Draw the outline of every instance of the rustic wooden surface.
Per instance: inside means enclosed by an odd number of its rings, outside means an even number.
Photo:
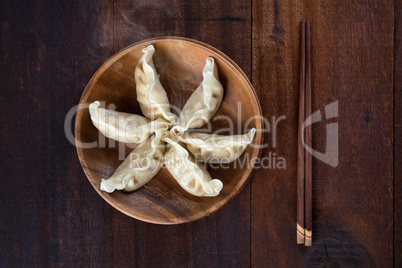
[[[255,1],[253,16],[253,83],[260,92],[260,98],[269,100],[263,108],[267,115],[286,115],[286,123],[282,123],[276,149],[277,155],[284,155],[289,163],[286,170],[261,171],[251,182],[252,229],[251,238],[252,264],[258,267],[272,263],[295,266],[303,264],[312,265],[318,262],[328,265],[337,263],[341,266],[350,263],[371,264],[377,266],[391,266],[393,262],[393,72],[394,55],[393,20],[394,13],[392,0],[385,4],[381,2],[315,1],[304,4],[298,1]],[[322,109],[322,116],[326,104],[339,100],[339,117],[327,122],[339,122],[339,166],[333,168],[313,158],[313,248],[290,246],[295,240],[294,230],[296,199],[295,175],[297,171],[297,140],[298,66],[300,33],[299,22],[304,17],[311,20],[312,69],[312,110]],[[326,134],[326,121],[313,125],[313,148],[325,152]],[[336,248],[332,250],[325,246],[335,230],[342,230],[345,237],[336,236]],[[362,249],[351,253],[351,248]]]
[[[395,6],[395,38],[394,49],[395,53],[394,58],[395,58],[394,69],[394,133],[394,167],[393,171],[394,179],[394,258],[395,262],[394,263],[395,267],[402,267],[402,186],[402,119],[402,6],[401,2],[396,1]]]
[[[0,185],[0,262],[4,266],[90,266],[237,267],[350,266],[400,267],[402,263],[401,229],[402,225],[401,151],[401,5],[396,1],[288,1],[271,0],[227,1],[138,1],[100,0],[96,1],[2,1],[1,20],[2,33],[0,113],[2,124],[0,143],[1,180]],[[64,136],[64,119],[69,110],[78,103],[81,93],[93,74],[108,57],[129,44],[148,38],[168,35],[184,36],[205,42],[219,49],[235,61],[250,78],[258,93],[265,117],[287,116],[278,123],[276,149],[272,143],[272,133],[266,133],[265,138],[271,146],[263,151],[263,157],[273,153],[286,158],[286,169],[255,170],[247,186],[229,205],[209,217],[192,223],[175,226],[163,226],[144,223],[128,217],[112,208],[93,189],[80,167],[75,148]],[[313,111],[321,109],[324,120],[324,106],[334,101],[339,100],[339,117],[327,121],[339,123],[339,166],[331,167],[313,157],[313,247],[309,248],[296,244],[296,189],[298,82],[300,20],[307,17],[311,22]],[[313,149],[325,151],[326,120],[313,126]]]

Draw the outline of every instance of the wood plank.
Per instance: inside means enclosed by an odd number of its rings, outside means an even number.
[[[402,5],[400,1],[395,1],[395,23],[394,27],[395,31],[395,62],[394,66],[395,70],[394,81],[395,85],[394,100],[394,161],[394,206],[394,267],[402,267]]]
[[[37,267],[64,266],[68,267],[89,265],[100,266],[114,254],[109,250],[113,235],[113,224],[111,220],[114,210],[101,200],[85,177],[78,160],[75,147],[67,141],[64,132],[64,119],[68,111],[78,103],[82,91],[94,72],[112,52],[112,22],[111,4],[107,1],[92,2],[74,1],[39,1],[35,2],[21,1],[2,1],[1,17],[2,33],[2,45],[0,78],[2,82],[0,94],[0,119],[2,123],[0,142],[0,161],[2,178],[0,184],[0,263],[5,266]]]
[[[116,211],[114,217],[114,240],[115,264],[119,266],[135,265],[140,267],[145,265],[169,267],[184,267],[188,266],[203,267],[227,267],[235,266],[246,267],[250,265],[250,231],[249,186],[246,186],[238,197],[220,211],[204,219],[192,223],[175,226],[163,226],[144,223],[130,218]],[[230,57],[249,75],[251,63],[251,1],[245,1],[187,1],[181,0],[172,2],[168,1],[130,1],[120,0],[115,2],[114,15],[115,20],[114,35],[114,50],[117,51],[131,44],[148,38],[172,35],[182,36],[199,40],[218,48]]]
[[[393,176],[392,172],[393,154],[393,13],[393,2],[381,3],[377,1],[364,2],[338,1],[273,1],[253,0],[253,65],[252,80],[259,93],[260,101],[266,117],[286,115],[286,119],[277,125],[277,148],[270,147],[264,151],[262,158],[274,153],[286,159],[286,169],[260,170],[259,175],[252,181],[251,192],[252,230],[251,236],[252,265],[258,267],[269,265],[296,267],[306,265],[337,264],[341,266],[351,264],[389,266],[393,263],[392,243],[393,239]],[[307,248],[296,244],[295,228],[296,222],[296,191],[298,79],[300,28],[300,22],[303,16],[311,20],[313,112],[319,109],[324,122],[313,124],[313,149],[325,153],[326,139],[326,123],[339,123],[339,163],[337,167],[332,167],[313,157],[313,247]],[[339,107],[339,117],[325,120],[324,107],[337,100]],[[265,140],[270,142],[273,133],[266,133]]]
[[[286,161],[286,169],[280,169],[272,166],[266,169],[260,169],[258,176],[251,182],[251,204],[252,220],[251,243],[251,263],[253,267],[266,267],[270,266],[285,267],[301,266],[303,257],[307,250],[305,246],[297,245],[295,232],[296,224],[296,210],[297,138],[298,112],[298,85],[300,38],[300,25],[303,7],[299,1],[275,1],[253,0],[253,42],[252,60],[253,64],[252,82],[258,92],[263,112],[270,125],[269,132],[265,133],[264,140],[269,147],[264,150],[260,157],[267,159],[275,153],[278,158],[283,157]],[[286,119],[281,119],[277,125],[276,145],[273,144],[272,117],[275,121],[282,116],[286,116]],[[286,258],[282,253],[286,251]]]

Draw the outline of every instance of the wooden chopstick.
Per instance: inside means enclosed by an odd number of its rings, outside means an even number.
[[[303,142],[302,143],[303,133],[303,124],[305,120],[305,20],[303,19],[301,26],[301,37],[300,60],[300,75],[299,98],[299,111],[298,134],[298,155],[297,178],[297,244],[304,244],[305,242],[304,212],[304,188],[305,184],[304,177],[304,160],[305,156]]]
[[[303,19],[301,26],[301,37],[300,60],[300,74],[299,97],[299,113],[298,136],[298,155],[297,178],[297,244],[305,244],[305,246],[311,246],[312,242],[312,155],[304,147],[304,145],[311,148],[312,140],[311,125],[305,127],[305,145],[303,142],[304,121],[311,115],[311,61],[310,38],[310,28],[309,21]]]
[[[305,246],[311,246],[312,242],[312,155],[305,149]],[[311,114],[311,71],[310,36],[310,27],[308,19],[306,22],[306,84],[305,94],[306,110],[305,115],[307,119]],[[311,125],[306,127],[306,146],[312,148],[312,136]]]

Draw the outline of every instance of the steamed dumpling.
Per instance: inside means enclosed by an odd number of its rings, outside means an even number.
[[[89,105],[89,110],[92,122],[97,129],[105,136],[114,140],[127,143],[140,143],[146,140],[154,131],[163,129],[165,130],[169,128],[169,123],[161,119],[152,122],[143,116],[115,111],[102,108],[99,108],[100,104],[98,100]]]
[[[171,130],[173,131],[182,133],[191,128],[200,128],[214,116],[221,104],[223,96],[223,87],[219,80],[218,70],[213,58],[209,56],[206,60],[206,64],[203,71],[203,80],[190,97],[183,108],[175,127]]]
[[[194,156],[190,153],[180,144],[175,142],[168,138],[163,139],[170,144],[165,155],[165,164],[168,170],[184,190],[196,196],[204,197],[211,196],[217,196],[223,188],[223,185],[221,181],[217,179],[212,179],[206,168],[200,163],[195,160]]]
[[[165,146],[161,139],[161,131],[158,131],[150,137],[143,143],[142,143],[132,151],[109,179],[102,181],[100,186],[101,190],[111,193],[115,190],[133,191],[141,187],[147,183],[156,175],[163,165],[163,155],[165,151]]]
[[[187,145],[187,149],[198,159],[206,163],[229,163],[235,161],[244,151],[254,138],[256,130],[254,127],[247,134],[241,135],[217,135],[198,133],[186,133],[178,138]]]
[[[135,70],[135,77],[137,97],[142,113],[148,118],[154,120],[158,118],[163,118],[168,121],[173,122],[174,120],[174,115],[170,113],[170,106],[166,92],[160,82],[159,77],[154,65],[152,58],[155,51],[154,45],[150,45],[143,49],[144,54],[139,61]]]

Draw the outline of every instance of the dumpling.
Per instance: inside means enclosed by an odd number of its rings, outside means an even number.
[[[110,178],[102,181],[100,186],[101,190],[111,193],[115,190],[133,191],[141,187],[147,183],[156,175],[163,165],[163,157],[165,150],[165,146],[161,139],[161,131],[157,131],[154,135],[150,137],[143,143],[142,143],[131,152],[123,162],[116,170]]]
[[[175,142],[169,138],[164,138],[164,141],[168,142],[169,146],[165,155],[165,164],[168,170],[184,190],[196,196],[205,197],[217,196],[223,188],[223,185],[221,181],[217,179],[212,179],[206,168],[200,163],[195,160],[194,156],[190,153],[180,144]]]
[[[178,138],[187,145],[187,149],[198,159],[206,163],[229,163],[235,161],[243,153],[247,146],[251,143],[254,138],[256,130],[257,129],[253,128],[247,134],[241,135],[215,135],[199,133],[186,133]]]
[[[158,74],[156,70],[152,58],[156,49],[152,45],[150,45],[143,49],[144,54],[139,61],[135,70],[135,77],[137,97],[142,112],[148,119],[154,120],[158,118],[163,118],[170,122],[174,122],[174,115],[170,111],[170,107],[168,98],[166,92],[160,82]]]
[[[143,116],[115,111],[102,108],[99,108],[100,104],[98,100],[89,105],[89,110],[92,122],[97,129],[105,136],[114,140],[127,143],[140,143],[146,140],[150,136],[152,132],[163,129],[167,130],[170,124],[162,119],[151,121]]]
[[[218,70],[213,58],[209,56],[206,60],[206,64],[203,70],[203,80],[187,101],[183,108],[175,127],[172,128],[172,131],[182,133],[191,128],[200,128],[214,116],[221,104],[223,97],[223,87],[219,80]]]

